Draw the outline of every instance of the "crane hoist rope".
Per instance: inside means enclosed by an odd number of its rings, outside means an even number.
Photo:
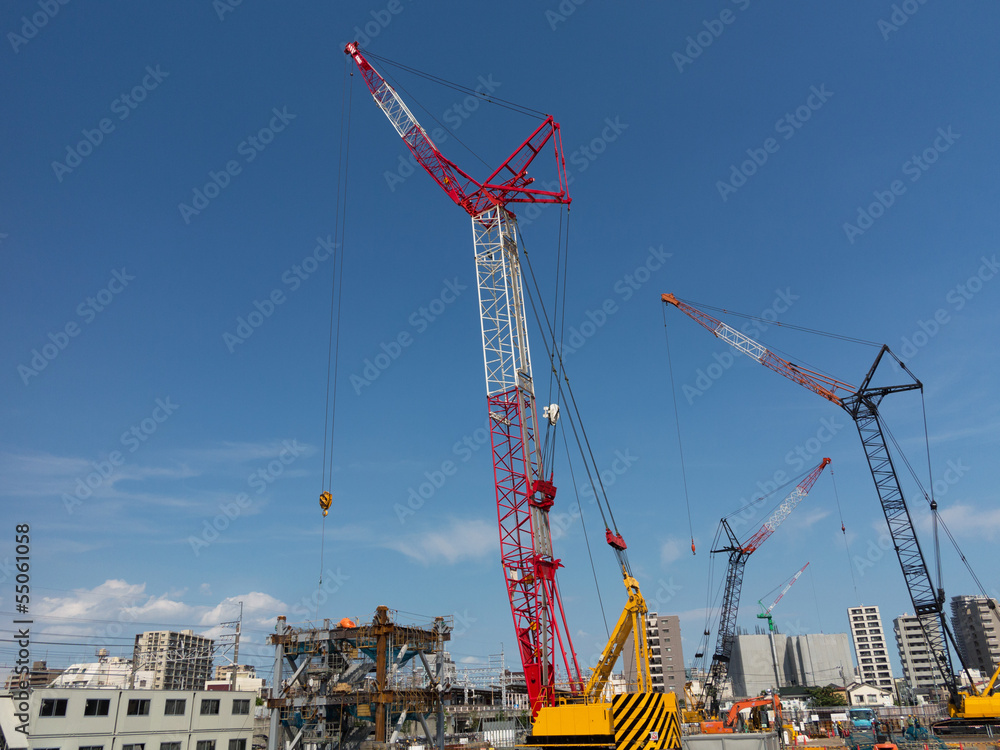
[[[333,502],[332,490],[334,441],[336,420],[337,386],[339,367],[340,328],[343,284],[343,249],[346,221],[346,210],[349,182],[348,177],[351,117],[353,97],[353,72],[348,73],[348,67],[345,61],[342,111],[339,144],[334,230],[334,257],[331,265],[330,308],[324,412],[324,431],[319,502],[323,517],[320,539],[319,575],[317,593],[322,591],[325,566],[325,528],[326,518]],[[317,596],[317,603],[323,597]],[[318,617],[318,603],[315,617]]]
[[[694,556],[696,551],[689,491],[686,474],[686,469],[680,423],[680,415],[677,405],[677,397],[676,393],[677,387],[673,372],[668,330],[666,324],[666,312],[664,307],[663,311],[668,373],[671,385],[673,411],[679,455],[682,479],[691,543],[691,551]]]

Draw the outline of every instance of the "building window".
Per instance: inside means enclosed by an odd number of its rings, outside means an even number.
[[[181,742],[160,742],[160,750],[181,750]]]
[[[132,716],[148,716],[150,712],[150,700],[146,699],[129,699],[127,706],[127,715]]]
[[[144,750],[144,743],[137,743],[133,744],[122,744],[122,750]]]
[[[216,699],[203,699],[201,702],[200,715],[219,715],[220,700]],[[200,748],[199,746],[198,750],[213,750],[210,748]]]
[[[165,706],[164,715],[184,715],[186,710],[186,699],[166,699]],[[172,750],[174,749],[167,748],[167,750]],[[160,750],[164,750],[162,746]],[[162,743],[165,744],[172,744],[170,743]],[[179,750],[179,747],[175,750]]]
[[[232,713],[235,715],[248,715],[250,702],[249,699],[234,699],[232,709]]]
[[[246,739],[229,739],[229,750],[246,750]]]
[[[109,716],[110,701],[109,699],[87,699],[85,705],[84,716]]]
[[[67,708],[67,699],[42,699],[39,714],[40,717],[65,717]]]
[[[196,743],[196,750],[215,750],[215,740],[201,740]]]
[[[97,745],[95,746],[81,746],[80,745],[79,750],[103,750],[103,745]]]

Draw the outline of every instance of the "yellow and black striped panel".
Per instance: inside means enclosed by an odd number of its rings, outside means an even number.
[[[676,707],[676,699],[672,694],[653,692],[615,695],[612,702],[612,720],[614,729],[616,750],[675,750],[681,747],[679,716]]]

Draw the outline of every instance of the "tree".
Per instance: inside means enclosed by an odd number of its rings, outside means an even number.
[[[811,697],[813,706],[817,707],[822,706],[842,706],[847,704],[841,692],[831,686],[821,687],[807,688],[807,692]]]

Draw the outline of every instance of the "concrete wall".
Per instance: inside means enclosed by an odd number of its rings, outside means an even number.
[[[758,695],[761,691],[774,687],[774,667],[768,635],[738,635],[734,646],[729,671],[732,682],[734,696],[741,697]],[[774,635],[780,668],[786,663],[785,657],[787,637],[780,633]],[[783,676],[783,684],[789,684],[787,678]]]
[[[782,675],[782,686],[819,686],[833,683],[842,684],[845,677],[849,682],[853,675],[849,638],[846,633],[834,634],[811,634],[788,636],[779,633],[774,635],[777,654]],[[775,686],[773,660],[768,635],[737,635],[729,670],[735,697],[755,696]]]

